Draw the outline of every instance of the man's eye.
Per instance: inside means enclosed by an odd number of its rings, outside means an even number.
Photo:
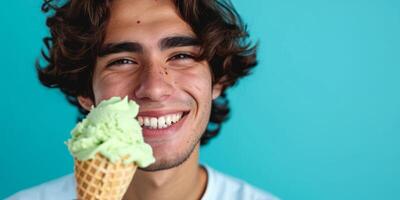
[[[120,59],[115,61],[114,61],[108,64],[107,67],[115,65],[119,66],[118,65],[132,64],[136,64],[138,63],[132,60],[126,59]]]
[[[189,54],[185,54],[181,53],[176,55],[175,55],[168,59],[169,61],[173,60],[188,59],[192,59],[195,57]]]

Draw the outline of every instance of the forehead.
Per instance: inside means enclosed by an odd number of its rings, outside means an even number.
[[[119,42],[129,40],[134,41],[149,42],[157,40],[159,38],[167,37],[173,35],[180,35],[195,36],[191,28],[179,15],[173,3],[167,0],[116,0],[111,3],[110,18],[106,30],[106,34],[105,43],[110,42]]]

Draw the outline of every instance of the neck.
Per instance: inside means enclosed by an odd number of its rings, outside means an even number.
[[[148,172],[141,170],[137,170],[133,179],[133,180],[128,189],[124,199],[134,200],[141,199],[157,199],[164,200],[162,199],[191,200],[200,199],[205,190],[207,177],[205,170],[199,166],[198,162],[199,156],[199,145],[197,145],[191,155],[185,162],[178,166],[173,168],[152,172]]]

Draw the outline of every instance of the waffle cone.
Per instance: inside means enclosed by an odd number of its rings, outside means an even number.
[[[134,163],[124,164],[120,161],[116,163],[113,163],[103,156],[97,153],[94,159],[92,159],[83,161],[75,160],[75,176],[77,184],[77,196],[78,200],[121,200],[125,193],[132,179],[137,167]]]

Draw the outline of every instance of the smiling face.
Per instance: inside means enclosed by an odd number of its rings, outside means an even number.
[[[121,0],[112,2],[110,19],[106,31],[106,35],[103,47],[98,57],[93,76],[93,84],[94,100],[82,97],[78,98],[83,107],[89,109],[91,105],[114,96],[127,96],[138,103],[140,107],[138,118],[143,128],[144,140],[152,146],[156,162],[144,170],[156,170],[167,169],[179,165],[189,157],[198,143],[208,123],[211,107],[211,101],[219,95],[220,91],[217,87],[212,88],[212,80],[209,66],[206,61],[198,61],[194,58],[199,55],[200,49],[196,36],[189,25],[180,18],[172,2],[168,1],[128,0]]]

